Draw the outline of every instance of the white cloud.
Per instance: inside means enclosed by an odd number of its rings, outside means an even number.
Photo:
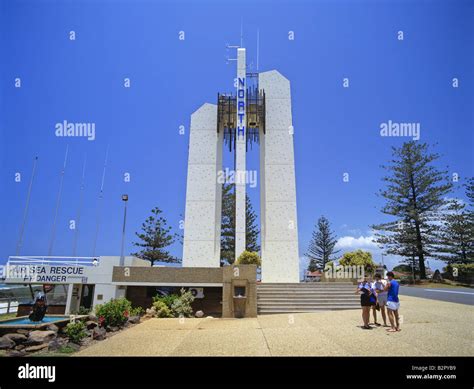
[[[374,236],[362,236],[362,235],[357,238],[350,236],[346,236],[339,238],[336,244],[336,249],[378,249],[377,245],[374,241]]]

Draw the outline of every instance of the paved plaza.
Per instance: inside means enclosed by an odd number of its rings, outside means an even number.
[[[238,319],[196,318],[180,320],[176,319],[149,319],[140,324],[115,335],[75,354],[81,356],[474,356],[474,306],[451,303],[408,296],[401,296],[402,331],[397,333],[388,333],[384,327],[375,327],[371,330],[362,330],[360,310],[331,311],[310,313],[263,315],[256,318]]]

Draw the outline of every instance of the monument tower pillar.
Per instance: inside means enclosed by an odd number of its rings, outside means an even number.
[[[246,248],[246,154],[246,122],[246,52],[245,48],[237,48],[237,95],[236,99],[237,109],[236,108],[237,119],[235,157],[235,194],[236,198],[235,237],[235,261]]]

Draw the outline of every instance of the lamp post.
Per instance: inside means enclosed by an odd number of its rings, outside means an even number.
[[[123,194],[122,196],[122,200],[124,203],[124,212],[123,229],[122,234],[121,251],[120,262],[120,266],[124,266],[124,251],[125,231],[126,224],[127,208],[128,196],[127,194]]]

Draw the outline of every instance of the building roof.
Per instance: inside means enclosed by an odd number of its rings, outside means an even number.
[[[306,272],[306,276],[313,277],[315,277],[322,276],[322,272],[318,270],[317,270],[313,272],[308,271]]]

